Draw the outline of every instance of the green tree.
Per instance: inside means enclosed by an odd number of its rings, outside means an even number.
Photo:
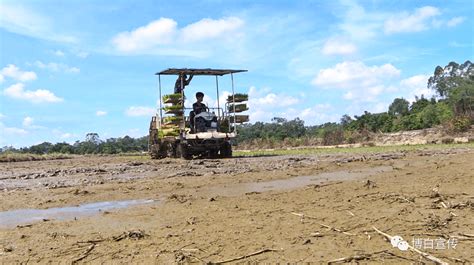
[[[393,102],[390,104],[389,108],[388,113],[392,115],[406,115],[409,111],[409,102],[403,98],[395,98]]]
[[[341,124],[345,129],[353,120],[349,115],[345,114],[341,117],[340,122]]]
[[[451,62],[443,68],[441,66],[437,66],[432,77],[430,77],[428,81],[428,87],[435,90],[437,94],[448,102],[457,116],[465,116],[470,117],[471,121],[474,121],[474,65],[469,60],[460,65],[455,62]]]

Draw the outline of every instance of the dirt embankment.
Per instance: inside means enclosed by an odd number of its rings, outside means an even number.
[[[324,145],[322,138],[311,137],[297,140],[286,139],[276,143],[273,141],[266,142],[265,140],[244,143],[238,146],[237,149],[244,150],[280,149],[283,148],[293,149],[310,148],[327,148],[350,147],[373,146],[395,146],[414,145],[437,144],[452,144],[474,142],[474,128],[471,129],[465,132],[456,133],[447,131],[441,127],[418,130],[405,131],[390,133],[377,133],[367,132],[362,134],[351,140],[345,139],[342,144],[332,145]]]
[[[124,157],[84,157],[65,160],[7,163],[0,164],[0,207],[5,221],[6,212],[26,208],[47,209],[99,202],[145,199],[155,202],[120,209],[104,210],[96,214],[85,216],[79,214],[62,220],[46,216],[39,220],[0,228],[0,263],[32,262],[36,263],[63,262],[161,263],[242,261],[251,262],[326,262],[333,260],[400,264],[430,261],[413,251],[403,251],[387,242],[373,227],[389,234],[400,236],[420,250],[449,263],[461,262],[474,263],[474,180],[474,150],[470,148],[451,148],[443,150],[421,150],[383,153],[277,156],[189,161],[170,159],[152,161],[147,159]],[[24,212],[18,211],[14,218],[21,219]]]

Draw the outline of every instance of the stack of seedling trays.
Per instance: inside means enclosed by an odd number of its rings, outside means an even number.
[[[179,94],[169,94],[163,96],[163,101],[166,105],[163,109],[167,115],[163,118],[162,123],[161,130],[159,130],[159,135],[162,137],[179,136],[180,129],[180,125],[184,119],[182,95],[178,93]]]
[[[245,94],[238,93],[233,96],[229,95],[227,99],[227,109],[229,113],[239,113],[234,115],[230,115],[230,122],[233,123],[241,123],[248,122],[249,120],[249,115],[240,114],[246,111],[248,110],[247,102],[248,100],[248,96],[249,95]]]

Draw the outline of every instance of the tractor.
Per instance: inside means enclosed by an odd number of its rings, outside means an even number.
[[[149,133],[149,144],[148,148],[150,156],[154,159],[167,158],[165,157],[190,159],[195,158],[232,158],[232,145],[238,134],[236,125],[244,123],[249,121],[249,116],[242,113],[248,110],[247,104],[248,94],[234,93],[234,73],[248,72],[245,70],[177,68],[170,68],[157,73],[159,84],[159,108],[155,116],[151,118]],[[215,76],[216,84],[217,107],[210,107],[198,114],[194,113],[193,109],[185,107],[184,85],[179,93],[162,95],[161,76],[177,76],[182,85],[185,81],[182,76]],[[232,94],[227,97],[224,106],[220,106],[219,99],[219,76],[231,75]]]

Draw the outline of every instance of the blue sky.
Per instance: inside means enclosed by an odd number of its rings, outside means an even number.
[[[128,135],[136,137],[147,135],[150,117],[156,110],[158,96],[156,72],[171,67],[248,69],[249,73],[235,74],[236,92],[249,93],[250,121],[270,121],[271,117],[301,118],[309,125],[339,120],[343,114],[356,115],[364,111],[377,112],[385,111],[395,96],[413,100],[415,95],[430,96],[434,93],[426,88],[427,80],[437,65],[443,66],[452,60],[460,63],[473,59],[473,19],[474,9],[472,1],[378,1],[218,1],[78,1],[12,1],[0,0],[0,145],[27,146],[47,141],[55,142],[83,140],[86,133],[97,132],[102,139]],[[196,77],[186,89],[189,100],[198,90],[206,93],[205,102],[212,106],[216,105],[215,78]],[[230,77],[221,77],[220,90],[224,96],[231,90]],[[162,77],[164,91],[172,91],[174,77]]]

